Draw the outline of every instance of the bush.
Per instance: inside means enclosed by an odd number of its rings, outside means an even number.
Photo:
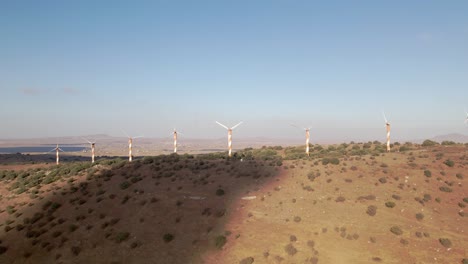
[[[448,187],[444,186],[443,186],[439,188],[441,190],[439,191],[448,192],[452,192],[452,189]]]
[[[386,207],[391,208],[395,207],[396,204],[393,202],[391,201],[389,201],[385,203]]]
[[[424,174],[426,177],[431,177],[432,175],[431,171],[427,170],[426,171],[425,169]]]
[[[330,163],[334,165],[338,165],[340,162],[338,158],[323,158],[322,161],[322,165],[326,165]]]
[[[454,161],[453,161],[449,159],[448,158],[445,162],[444,160],[444,164],[448,166],[449,167],[453,167],[454,165]]]
[[[416,219],[420,221],[423,220],[424,216],[422,213],[417,213],[416,215]]]
[[[126,232],[122,232],[118,233],[115,237],[115,241],[118,243],[120,243],[128,239],[130,235],[130,233]]]
[[[120,184],[120,188],[123,190],[128,188],[128,186],[129,188],[131,184],[127,181],[125,181]]]
[[[222,189],[217,189],[216,191],[216,195],[219,196],[223,196],[225,193],[226,192]]]
[[[227,240],[227,239],[224,235],[220,235],[215,238],[215,244],[216,248],[220,249],[226,244]]]
[[[440,244],[441,244],[445,247],[450,248],[452,245],[451,241],[447,238],[439,238],[439,240]]]
[[[392,226],[390,229],[391,232],[396,235],[402,235],[403,233],[403,231],[397,226]]]
[[[164,242],[168,243],[172,241],[174,239],[174,235],[169,233],[167,233],[163,235],[163,238]]]
[[[373,205],[369,205],[371,206],[368,206],[368,208],[366,212],[368,215],[373,216],[376,214],[377,208],[377,207]]]
[[[288,255],[292,256],[296,254],[297,253],[297,249],[291,244],[287,244],[289,245],[285,246],[285,250],[288,254]]]
[[[457,144],[453,141],[443,141],[442,140],[441,145],[454,145]]]
[[[252,257],[248,257],[243,259],[238,263],[241,264],[252,264],[254,262],[254,258]]]
[[[422,144],[422,146],[428,147],[429,146],[434,146],[438,144],[437,142],[430,140],[425,140]]]

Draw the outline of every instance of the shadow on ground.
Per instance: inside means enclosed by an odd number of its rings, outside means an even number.
[[[243,161],[201,157],[170,155],[169,156],[147,157],[131,163],[124,161],[97,165],[82,171],[78,175],[64,176],[59,180],[49,184],[41,184],[18,195],[13,195],[4,189],[13,183],[1,183],[3,195],[2,200],[5,210],[0,213],[1,226],[0,233],[0,263],[203,263],[203,257],[206,252],[220,250],[227,240],[236,239],[236,235],[225,229],[224,225],[228,219],[237,215],[233,204],[275,179],[281,169],[273,161]],[[39,190],[35,196],[33,189]]]

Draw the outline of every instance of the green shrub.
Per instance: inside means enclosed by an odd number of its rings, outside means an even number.
[[[449,167],[453,167],[455,163],[453,163],[455,162],[449,159],[445,160],[447,161],[443,161],[445,162],[443,163]]]
[[[420,221],[423,220],[424,216],[422,213],[417,213],[416,215],[416,219]]]
[[[389,201],[385,203],[386,207],[391,208],[395,207],[396,204],[393,202],[391,201]]]
[[[456,143],[452,141],[443,141],[442,140],[441,145],[455,145]]]
[[[428,147],[429,146],[434,146],[438,144],[437,142],[430,140],[425,140],[422,144],[422,146]]]
[[[431,171],[427,170],[426,171],[425,169],[424,174],[426,177],[431,177],[432,175]]]
[[[441,244],[445,247],[450,248],[452,245],[451,241],[447,238],[439,238],[439,240],[440,244]]]
[[[174,235],[169,233],[167,233],[163,235],[163,238],[164,242],[168,243],[172,241],[174,239]]]
[[[130,233],[126,232],[122,232],[118,233],[115,237],[115,241],[118,243],[120,243],[128,239],[130,235]]]
[[[443,186],[439,188],[441,190],[439,191],[448,192],[452,192],[452,189],[448,187],[444,186]]]
[[[227,239],[224,235],[220,235],[215,238],[215,244],[216,248],[220,249],[226,244],[227,240]]]
[[[120,188],[123,190],[126,189],[131,186],[131,183],[127,182],[129,181],[125,181],[120,184]]]
[[[403,233],[403,231],[397,226],[392,226],[390,229],[391,232],[396,235],[402,235]]]

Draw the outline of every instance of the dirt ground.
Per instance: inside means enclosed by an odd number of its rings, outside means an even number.
[[[468,221],[464,211],[468,205],[468,191],[467,182],[468,148],[463,146],[439,147],[399,153],[389,153],[378,156],[342,157],[338,165],[324,165],[318,160],[287,160],[280,166],[265,161],[213,160],[163,158],[148,162],[123,163],[121,167],[101,166],[79,174],[67,176],[56,182],[42,185],[35,197],[30,190],[17,195],[10,189],[14,181],[0,181],[0,263],[242,263],[460,263],[468,257]],[[22,169],[26,166],[47,170],[53,169],[37,163],[18,167],[0,166],[0,170]],[[443,163],[449,159],[455,162],[452,168]],[[423,171],[430,171],[430,177]]]

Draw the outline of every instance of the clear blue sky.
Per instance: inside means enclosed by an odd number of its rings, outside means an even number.
[[[383,108],[392,125],[392,134],[395,139],[425,138],[448,133],[468,134],[468,128],[463,123],[465,117],[464,108],[468,108],[468,1],[201,1],[1,1],[0,9],[0,138],[49,137],[105,133],[121,137],[121,127],[130,134],[151,137],[166,137],[175,126],[189,137],[217,138],[227,133],[213,121],[234,125],[241,120],[245,123],[236,130],[236,136],[302,137],[303,133],[292,127],[290,123],[311,127],[312,140],[385,140],[385,128],[381,112]]]

